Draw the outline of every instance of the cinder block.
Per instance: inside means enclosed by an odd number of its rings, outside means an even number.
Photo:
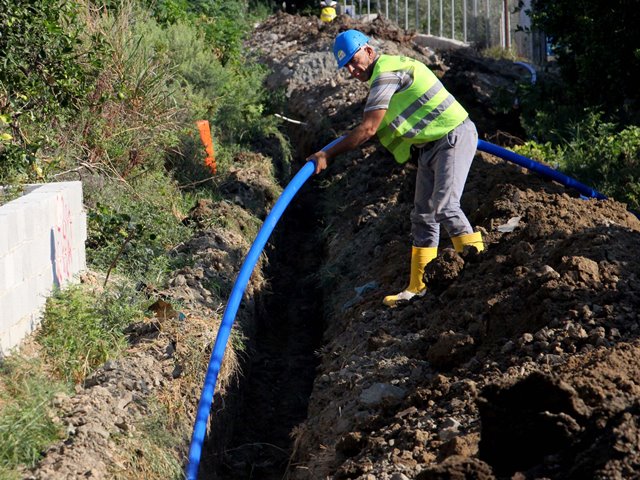
[[[2,330],[8,331],[13,324],[19,320],[15,311],[13,303],[13,297],[11,291],[6,291],[0,298],[0,308],[2,308],[3,315],[0,320],[2,326]]]
[[[7,280],[4,269],[5,269],[5,257],[10,253],[6,252],[4,254],[0,253],[0,296],[2,296],[7,290],[8,289]]]
[[[74,216],[74,238],[77,246],[82,246],[84,249],[84,244],[87,239],[87,213],[83,211]]]
[[[22,237],[19,237],[22,241],[32,239],[38,227],[38,221],[39,219],[36,212],[38,205],[31,196],[23,196],[10,204],[10,208],[17,217],[19,232],[16,232]]]
[[[3,356],[7,356],[11,354],[17,345],[20,340],[12,341],[10,329],[5,331],[0,331],[0,354]]]
[[[16,272],[15,263],[16,255],[12,252],[7,252],[0,260],[0,285],[2,285],[2,291],[10,291],[14,285],[18,283]]]
[[[86,270],[87,266],[86,265],[86,250],[83,245],[78,251],[78,272],[80,272],[84,270]]]
[[[39,322],[47,299],[53,290],[56,266],[54,257],[57,239],[60,253],[67,255],[66,272],[74,282],[78,272],[86,268],[86,253],[85,248],[87,221],[83,205],[81,182],[62,182],[53,184],[33,185],[28,189],[31,193],[0,207],[0,349],[4,352],[18,344],[22,338],[33,330]],[[58,227],[67,229],[67,238],[56,237],[59,233]]]
[[[13,312],[14,317],[20,321],[30,314],[32,310],[30,305],[29,282],[21,282],[12,288],[10,297],[9,310]]]
[[[28,201],[27,211],[33,227],[33,235],[35,236],[40,235],[49,231],[55,214],[55,205],[50,194],[37,190],[25,197]]]
[[[22,209],[23,205],[14,201],[0,207],[0,214],[6,214],[9,218],[10,225],[9,234],[9,238],[10,244],[14,246],[21,243],[26,237],[26,224],[25,226],[26,219]]]
[[[29,253],[34,258],[35,270],[37,272],[42,269],[42,266],[50,264],[51,260],[51,244],[50,235],[42,234],[33,239]]]
[[[28,240],[21,244],[20,248],[15,253],[18,262],[17,267],[17,271],[20,281],[25,281],[34,276],[37,269],[33,252],[34,249],[32,240]]]
[[[9,333],[10,341],[13,344],[11,348],[13,348],[19,345],[19,343],[35,329],[30,316],[26,316],[20,320],[10,327]]]
[[[39,325],[48,296],[35,291],[30,301],[31,305],[30,314],[35,325]]]
[[[7,309],[8,298],[9,298],[8,292],[2,291],[0,294],[0,309],[3,313],[0,317],[0,332],[8,331],[9,326],[12,322],[14,318],[10,318],[9,313]]]
[[[74,216],[84,211],[82,184],[81,182],[67,182],[67,187],[65,191],[65,199],[68,206],[70,210]]]
[[[4,210],[7,205],[0,207],[0,255],[11,250],[14,245],[16,238],[14,233],[17,228],[17,219],[14,215],[13,210],[9,209]]]
[[[46,302],[46,298],[52,294],[54,287],[54,279],[52,269],[48,268],[40,271],[36,278],[35,283],[36,288],[39,300],[38,299],[38,304]]]

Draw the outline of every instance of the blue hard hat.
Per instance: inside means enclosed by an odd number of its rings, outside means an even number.
[[[338,68],[343,68],[352,58],[361,47],[368,43],[369,38],[358,30],[348,30],[339,34],[334,41],[333,50],[334,55],[338,64]]]

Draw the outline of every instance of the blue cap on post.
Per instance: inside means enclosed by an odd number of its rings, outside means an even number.
[[[355,30],[348,30],[339,34],[334,41],[333,52],[338,64],[338,68],[343,68],[353,57],[358,50],[363,46],[368,43],[369,39],[368,37],[359,31]]]

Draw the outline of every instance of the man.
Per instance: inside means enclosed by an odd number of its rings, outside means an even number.
[[[316,152],[307,159],[315,161],[317,174],[326,168],[331,158],[356,148],[377,134],[380,141],[394,156],[397,162],[404,163],[412,156],[412,149],[417,149],[418,165],[413,209],[411,213],[412,254],[409,286],[400,293],[386,296],[382,302],[391,308],[401,302],[426,293],[426,286],[423,279],[425,266],[436,257],[441,224],[447,231],[457,252],[461,252],[467,244],[482,252],[484,246],[480,232],[474,232],[467,218],[460,208],[460,200],[469,170],[477,149],[477,131],[467,112],[444,87],[435,75],[422,62],[403,56],[377,55],[366,36],[357,30],[349,30],[339,34],[335,39],[333,50],[339,68],[346,68],[352,77],[370,84],[370,90],[361,123],[345,135],[343,139],[325,151]]]

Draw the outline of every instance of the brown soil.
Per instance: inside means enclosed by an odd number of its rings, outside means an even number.
[[[638,278],[640,266],[635,250],[640,238],[640,221],[616,201],[582,200],[577,193],[485,154],[477,154],[462,203],[473,224],[484,234],[487,251],[456,254],[443,236],[440,257],[427,267],[428,295],[391,310],[380,304],[383,295],[401,290],[407,281],[410,245],[409,223],[415,166],[397,166],[375,142],[358,151],[341,157],[311,183],[317,188],[315,208],[323,214],[325,247],[321,281],[326,327],[320,363],[306,419],[295,431],[295,454],[288,474],[291,479],[334,479],[591,478],[636,478],[640,466],[638,424],[640,377],[638,330]],[[367,88],[336,71],[329,52],[332,39],[341,28],[356,27],[372,37],[383,52],[413,55],[429,64],[470,111],[483,138],[498,142],[522,135],[516,113],[502,114],[494,106],[496,95],[513,92],[519,74],[509,62],[481,59],[466,50],[441,55],[414,44],[411,37],[380,20],[360,25],[344,17],[330,26],[321,26],[311,19],[280,14],[258,26],[249,44],[274,71],[269,85],[284,88],[289,98],[287,116],[307,122],[306,127],[291,126],[290,133],[301,159],[358,123]],[[512,232],[500,231],[510,220],[517,225]]]

